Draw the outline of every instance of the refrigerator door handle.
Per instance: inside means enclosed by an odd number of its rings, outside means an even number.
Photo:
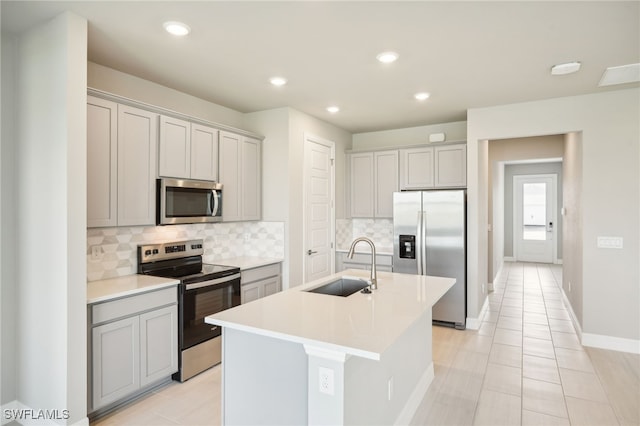
[[[422,267],[422,254],[423,250],[422,231],[423,218],[422,217],[422,211],[418,211],[417,218],[416,244],[415,247],[416,252],[417,274],[422,275],[423,274]]]
[[[422,210],[421,215],[421,228],[422,232],[421,239],[422,243],[421,252],[422,274],[420,275],[427,275],[427,233],[427,212]]]

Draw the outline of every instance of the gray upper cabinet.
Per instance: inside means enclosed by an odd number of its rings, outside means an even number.
[[[219,131],[210,127],[198,124],[191,123],[191,178],[194,179],[214,181],[218,181]]]
[[[261,216],[261,144],[260,140],[223,131],[220,132],[219,165],[220,182],[223,186],[223,221],[259,220]]]
[[[435,147],[435,186],[439,188],[450,187],[466,187],[466,144],[460,144],[458,145],[445,145]]]
[[[112,227],[117,225],[117,103],[89,96],[87,108],[87,227]]]
[[[398,151],[381,151],[375,152],[352,153],[349,160],[350,170],[350,209],[351,217],[366,218],[391,218],[393,214],[393,192],[398,191]]]
[[[89,96],[87,108],[87,227],[100,227],[148,225],[155,225],[155,187],[158,114]]]
[[[163,177],[186,178],[190,178],[191,168],[191,140],[190,123],[186,121],[166,116],[161,116],[160,120],[159,163],[158,174]]]
[[[466,187],[466,144],[450,144],[434,146],[400,149],[400,190],[414,190],[440,188],[459,188]]]
[[[400,149],[400,190],[430,189],[434,187],[434,147],[421,147],[419,148]]]
[[[158,175],[164,177],[217,181],[218,175],[218,130],[169,116],[160,116],[159,162]]]
[[[158,114],[124,105],[118,105],[118,226],[155,225],[155,189],[157,145]]]

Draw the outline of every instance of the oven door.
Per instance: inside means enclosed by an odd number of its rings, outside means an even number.
[[[235,306],[240,305],[240,273],[220,278],[202,281],[184,283],[181,287],[181,293],[179,307],[180,349],[183,350],[218,336],[222,333],[220,327],[204,323],[205,317]]]
[[[222,184],[206,181],[172,179],[164,178],[157,181],[158,190],[157,221],[158,225],[195,223],[206,222],[218,222],[222,220]]]

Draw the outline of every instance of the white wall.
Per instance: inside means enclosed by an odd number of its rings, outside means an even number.
[[[21,35],[18,43],[17,120],[17,153],[18,211],[17,236],[18,262],[17,278],[17,399],[29,408],[69,410],[70,419],[58,421],[65,423],[86,422],[87,361],[86,356],[86,265],[84,261],[86,245],[86,76],[87,20],[69,13],[65,13]]]
[[[433,133],[445,133],[446,137],[446,141],[462,141],[466,140],[467,125],[465,121],[456,122],[389,130],[354,134],[353,137],[353,151],[373,150],[386,147],[415,145],[429,143],[429,135]]]
[[[304,218],[302,214],[304,201],[303,185],[304,175],[304,134],[308,133],[335,142],[336,159],[335,163],[336,183],[336,218],[343,218],[345,214],[344,199],[345,165],[345,150],[351,149],[351,133],[330,124],[291,108],[276,109],[246,114],[244,124],[245,129],[265,135],[265,149],[263,149],[263,215],[270,220],[285,221],[285,272],[283,276],[283,289],[299,285],[304,282],[303,270],[304,256]]]
[[[15,306],[17,298],[15,245],[17,240],[16,233],[16,223],[15,158],[16,145],[15,140],[14,117],[15,101],[14,93],[16,77],[16,38],[7,34],[2,34],[1,61],[1,90],[2,96],[0,110],[1,133],[0,146],[0,287],[0,403],[1,407],[16,399],[16,318]]]
[[[141,102],[160,107],[205,120],[238,128],[242,128],[243,120],[243,113],[222,106],[134,76],[89,61],[87,65],[89,87],[125,97]]]
[[[583,296],[583,308],[582,330],[586,334],[608,338],[610,342],[633,344],[640,339],[640,313],[637,305],[640,300],[639,233],[640,201],[639,150],[640,128],[640,89],[627,89],[588,95],[468,110],[468,138],[469,258],[468,280],[469,284],[468,310],[470,316],[478,315],[487,293],[479,291],[487,276],[488,260],[486,250],[488,240],[487,171],[488,167],[487,140],[576,132],[582,132],[582,229],[584,262],[582,268],[583,283],[572,283],[581,287]],[[597,236],[619,236],[624,238],[624,250],[606,250],[595,247]]]

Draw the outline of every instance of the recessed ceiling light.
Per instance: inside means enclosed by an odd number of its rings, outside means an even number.
[[[340,108],[336,106],[330,106],[326,108],[327,111],[333,114],[334,114],[340,111]]]
[[[416,93],[414,96],[416,100],[421,101],[423,101],[429,98],[430,96],[430,94],[426,92],[419,92],[421,93]]]
[[[169,21],[162,24],[166,31],[173,35],[180,36],[184,36],[190,33],[190,27],[183,23],[176,21]]]
[[[397,60],[399,56],[397,53],[390,51],[386,52],[382,52],[376,56],[377,60],[383,63],[391,63]]]
[[[640,82],[640,63],[626,65],[607,68],[603,74],[599,83],[598,86],[606,86],[620,84]]]
[[[555,65],[551,67],[551,75],[564,75],[576,72],[580,69],[582,63],[575,61],[571,62]]]
[[[273,77],[270,79],[270,83],[275,86],[282,86],[286,84],[287,82],[288,81],[284,78],[280,77]]]

